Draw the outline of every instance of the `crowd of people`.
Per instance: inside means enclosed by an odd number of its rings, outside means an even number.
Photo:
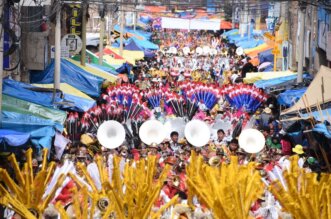
[[[62,158],[54,160],[60,165],[66,160],[84,163],[97,188],[101,189],[100,175],[94,158],[101,155],[108,168],[108,174],[111,179],[113,169],[112,160],[115,155],[122,157],[120,168],[124,169],[125,163],[131,160],[143,159],[150,155],[158,156],[158,173],[168,163],[172,168],[164,184],[158,201],[154,204],[155,209],[160,208],[174,196],[179,195],[182,205],[187,199],[186,167],[190,162],[190,156],[193,151],[203,157],[206,163],[216,167],[229,162],[231,156],[238,156],[239,164],[243,165],[253,161],[258,164],[256,168],[267,182],[270,176],[268,174],[276,165],[283,169],[288,167],[288,157],[294,154],[300,155],[300,166],[315,171],[320,171],[318,163],[308,152],[305,146],[294,144],[284,130],[278,118],[279,112],[275,102],[270,99],[261,105],[256,112],[245,112],[241,109],[233,109],[226,100],[217,104],[216,110],[210,110],[200,107],[199,112],[193,117],[204,121],[212,127],[217,117],[230,122],[230,127],[220,127],[216,130],[216,134],[204,147],[193,147],[178,131],[174,131],[160,144],[147,145],[140,141],[138,136],[133,136],[135,140],[133,145],[126,142],[117,149],[107,149],[98,145],[96,137],[89,133],[82,133],[81,141],[75,145],[69,144],[64,151]],[[118,81],[119,84],[131,83],[135,85],[142,91],[157,89],[168,86],[177,91],[178,83],[184,81],[193,81],[208,84],[216,84],[220,86],[228,84],[240,84],[248,72],[256,71],[255,67],[251,64],[250,59],[243,54],[236,54],[236,48],[225,40],[219,33],[200,31],[183,32],[175,31],[159,31],[154,33],[153,38],[160,45],[160,49],[154,58],[138,61],[133,69],[134,76],[128,81]],[[241,148],[238,142],[238,137],[244,125],[261,130],[266,140],[265,148],[259,154],[248,154]],[[64,206],[72,202],[72,196],[70,190],[73,182],[66,185],[54,201],[61,201]],[[196,201],[195,205],[201,210],[196,212],[197,218],[212,218],[211,213]],[[260,199],[252,206],[251,213],[254,217],[265,218],[260,213],[259,209],[264,201]],[[40,164],[40,159],[34,158],[33,162],[34,171],[37,172]],[[171,218],[169,214],[175,215],[176,212],[167,213],[163,218]],[[7,163],[3,163],[4,167],[10,171],[11,167]]]

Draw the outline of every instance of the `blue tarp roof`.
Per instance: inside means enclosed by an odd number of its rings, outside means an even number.
[[[238,42],[236,45],[238,47],[242,47],[244,49],[248,49],[256,47],[264,43],[264,40],[257,40],[253,38],[249,39],[246,39],[248,40]]]
[[[270,49],[259,53],[259,55],[258,53],[259,63],[269,62],[273,63],[274,61],[274,55],[272,53],[272,49]]]
[[[322,124],[316,124],[314,128],[313,129],[314,132],[317,132],[324,135],[326,138],[331,139],[331,131],[327,128],[326,124],[320,123]],[[330,111],[331,111],[331,109],[327,109]]]
[[[267,88],[274,87],[294,82],[297,78],[297,75],[290,75],[292,76],[287,76],[273,79],[265,80],[259,80],[254,83],[255,86],[259,88],[265,89]],[[304,74],[303,77],[306,79],[312,77],[308,74]]]
[[[117,74],[118,76],[118,72],[115,72],[117,71],[113,69],[106,66],[96,64],[90,63],[86,65],[88,66],[92,66],[92,67],[100,69],[116,76]]]
[[[24,83],[8,79],[4,79],[3,82],[3,93],[9,96],[15,97],[15,98],[23,100],[51,108],[56,108],[52,101],[53,99],[53,92],[39,92],[30,89],[36,89],[37,87]],[[78,97],[70,94],[64,94],[64,99],[60,98],[60,94],[58,92],[54,102],[59,102],[68,101],[75,106],[68,106],[62,105],[58,108],[67,109],[80,112],[85,112],[91,108],[95,105],[95,101],[90,100],[83,98]]]
[[[37,104],[47,107],[51,108],[55,108],[52,102],[53,93],[40,92],[29,90],[29,88],[36,88],[36,87],[29,84],[24,83],[16,81],[9,79],[4,79],[3,82],[3,94],[17,98],[23,100]],[[62,100],[60,98],[58,94],[55,100],[58,102]]]
[[[16,132],[25,133],[30,139],[32,144],[38,148],[46,148],[50,149],[52,144],[52,140],[55,134],[56,130],[63,132],[63,126],[50,120],[44,119],[37,117],[29,115],[17,113],[2,111],[2,128],[6,130],[10,130]],[[12,139],[12,141],[23,142],[23,139],[18,139],[25,135],[21,136],[17,136],[16,135],[17,139]],[[23,144],[19,144],[17,145],[8,145],[13,146],[18,146]]]
[[[11,130],[4,129],[0,129],[0,144],[4,144],[3,143],[10,146],[20,146],[25,144],[30,138],[30,134],[28,133],[19,132]]]
[[[63,131],[63,127],[62,125],[51,120],[31,115],[23,114],[14,112],[2,111],[2,128],[7,129],[23,132],[30,132],[37,129],[44,127],[52,127],[56,129],[61,132]]]
[[[318,121],[322,121],[328,118],[331,113],[331,108],[327,108],[329,109],[325,109],[320,111],[312,111],[312,114],[314,118]],[[312,115],[309,113],[305,113],[307,114],[301,114],[301,117],[306,119],[307,118],[308,118]],[[323,118],[321,118],[321,114],[319,113],[323,112],[322,113]]]
[[[144,52],[144,56],[150,58],[155,56],[156,55],[152,52],[147,50],[148,49],[143,49],[141,46],[137,45],[136,41],[132,39],[131,39],[127,45],[125,46],[125,50],[136,51],[142,51]]]
[[[285,106],[289,107],[291,106],[300,99],[305,92],[306,92],[307,88],[306,87],[304,88],[291,90],[287,90],[284,92],[278,95],[278,96],[277,100],[279,104]]]
[[[134,34],[140,37],[142,37],[146,40],[149,40],[151,37],[152,33],[141,30],[138,30],[134,31],[134,30],[129,28],[125,28],[124,30],[124,34],[129,33]],[[117,32],[121,32],[120,29],[119,25],[115,25],[114,30],[119,31]]]
[[[152,50],[156,50],[159,49],[159,46],[153,43],[148,40],[141,40],[133,38],[131,38],[137,45],[144,49]]]
[[[228,36],[232,34],[235,34],[237,32],[238,34],[239,30],[240,29],[234,29],[230,30],[222,34],[222,35],[227,37]]]
[[[70,85],[74,87],[92,97],[99,97],[101,90],[101,86],[104,80],[103,78],[94,75],[78,67],[72,63],[64,59],[61,59],[61,81]],[[54,83],[54,74],[55,66],[53,61],[44,71],[32,71],[30,75],[30,79],[31,83],[42,84],[47,84]]]

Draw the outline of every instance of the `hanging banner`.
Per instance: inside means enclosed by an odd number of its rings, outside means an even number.
[[[67,26],[67,33],[70,34],[74,34],[80,36],[81,36],[82,26],[82,12],[81,5],[79,4],[66,4],[65,7],[66,12],[67,16],[67,22],[66,20]]]

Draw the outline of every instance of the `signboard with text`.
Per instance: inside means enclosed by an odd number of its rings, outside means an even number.
[[[66,8],[65,6],[67,17],[67,22],[66,20],[67,26],[67,33],[72,34],[78,35],[79,36],[81,35],[82,27],[82,12],[81,5],[79,4],[66,4]]]

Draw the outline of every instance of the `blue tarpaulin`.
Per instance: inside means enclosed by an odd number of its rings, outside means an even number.
[[[115,70],[119,73],[123,73],[129,75],[131,71],[132,67],[129,65],[131,64],[125,63],[119,68]]]
[[[255,86],[259,88],[265,89],[267,88],[279,86],[292,83],[297,79],[297,75],[290,75],[292,76],[287,76],[273,79],[265,80],[259,80],[254,83]],[[312,77],[308,75],[310,74],[304,74],[303,77],[305,79],[310,78]]]
[[[147,40],[141,40],[133,38],[132,39],[134,42],[135,40],[135,43],[139,46],[144,49],[151,50],[155,50],[159,49],[159,46]]]
[[[113,69],[106,66],[95,64],[91,63],[86,65],[89,66],[100,69],[109,73],[116,76],[118,75],[118,71],[117,73],[116,70]]]
[[[326,138],[331,139],[331,130],[329,129],[328,128],[325,124],[321,123],[320,124],[316,124],[314,128],[313,129],[314,132],[317,132],[324,135]]]
[[[63,132],[63,126],[50,120],[44,119],[37,117],[29,115],[17,113],[2,111],[2,128],[10,130],[17,132],[24,133],[30,136],[31,143],[37,148],[46,148],[50,149],[52,145],[52,140],[55,135],[56,130]]]
[[[285,106],[289,107],[291,106],[299,100],[306,91],[307,89],[306,87],[304,88],[291,90],[287,90],[284,92],[278,95],[278,96],[277,100],[279,104]]]
[[[318,121],[322,121],[328,118],[331,114],[331,108],[327,109],[326,109],[319,111],[312,111],[312,113],[308,113],[304,114],[301,115],[302,118],[308,118],[312,116]],[[322,119],[321,117],[321,113],[323,117]]]
[[[28,133],[19,132],[11,130],[4,129],[0,129],[0,144],[4,144],[10,146],[19,146],[23,145],[28,142],[28,141],[30,138],[30,134]]]
[[[273,63],[274,61],[274,55],[272,53],[272,49],[270,49],[265,51],[264,51],[258,54],[259,62],[260,63],[269,62]]]
[[[143,49],[141,46],[137,45],[136,41],[134,40],[130,40],[128,44],[126,45],[124,49],[126,50],[133,51],[142,51],[144,52],[144,56],[148,58],[151,58],[155,56],[155,54],[147,49]]]
[[[8,79],[4,79],[3,82],[3,94],[17,98],[23,100],[37,104],[51,108],[55,108],[52,102],[52,99],[53,93],[40,92],[29,90],[29,88],[37,88],[33,86],[32,85],[12,80]],[[59,94],[54,101],[58,101],[57,102],[61,101]]]
[[[32,89],[37,89],[37,87],[24,83],[8,79],[3,80],[3,94],[10,96],[33,103],[41,105],[47,107],[51,108],[55,108],[55,106],[52,101],[53,101],[53,92],[42,92],[31,90]],[[57,93],[55,100],[55,102],[61,102],[66,101],[70,102],[73,106],[60,105],[60,109],[67,109],[80,112],[85,112],[91,108],[95,105],[95,101],[90,100],[82,98],[69,94],[64,94],[64,98],[60,98],[60,93]]]
[[[61,132],[63,131],[63,127],[62,125],[51,120],[31,115],[23,114],[14,112],[2,111],[2,128],[7,129],[13,130],[21,132],[30,132],[34,130],[38,129],[42,127],[52,127],[56,129]]]
[[[249,39],[246,39],[248,40],[238,42],[236,45],[238,47],[242,47],[244,49],[248,49],[256,47],[264,43],[264,40],[257,40],[253,38]]]
[[[234,29],[230,30],[222,34],[223,36],[227,37],[231,35],[238,35],[239,34],[239,30],[237,29]]]
[[[88,95],[92,97],[99,97],[101,90],[101,86],[104,80],[103,78],[94,75],[78,67],[72,63],[62,58],[61,63],[61,82],[67,83]],[[32,71],[30,75],[30,79],[31,83],[42,84],[47,84],[54,83],[54,72],[55,68],[53,61],[44,71]]]

